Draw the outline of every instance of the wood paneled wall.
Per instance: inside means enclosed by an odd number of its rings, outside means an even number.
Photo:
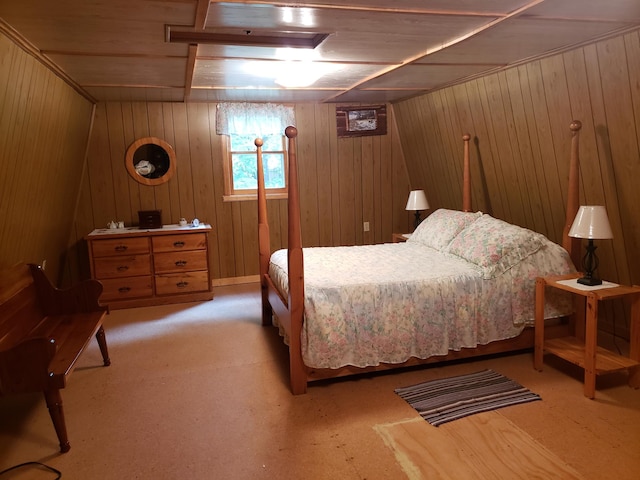
[[[161,209],[164,224],[175,223],[182,217],[212,224],[214,229],[210,239],[210,264],[214,280],[257,275],[257,201],[223,202],[223,137],[215,134],[216,103],[130,103],[110,102],[97,105],[93,131],[88,150],[88,166],[83,181],[76,224],[77,265],[84,276],[88,275],[82,237],[95,228],[105,227],[110,220],[123,220],[126,225],[137,224],[137,210]],[[343,139],[336,136],[335,105],[297,104],[295,108],[301,197],[303,242],[305,246],[348,245],[389,242],[393,231],[406,232],[412,217],[404,209],[409,189],[409,182],[393,116],[389,118],[388,135]],[[155,135],[173,145],[177,158],[177,174],[167,183],[157,187],[140,185],[129,176],[124,165],[125,150],[136,138]],[[286,246],[286,200],[268,200],[273,250]],[[363,222],[370,222],[370,232],[363,232]]]
[[[295,104],[300,168],[303,239],[305,246],[366,244],[389,241],[392,232],[409,231],[412,216],[403,210],[409,189],[425,188],[432,208],[461,208],[461,135],[466,132],[472,134],[472,179],[474,208],[542,233],[559,243],[564,220],[570,143],[569,124],[574,119],[581,120],[581,203],[606,205],[615,238],[598,242],[601,277],[624,283],[640,284],[640,196],[637,188],[640,165],[640,33],[636,31],[389,106],[389,134],[382,136],[341,139],[336,136],[335,105]],[[162,209],[165,223],[196,217],[215,226],[210,252],[213,277],[219,279],[257,275],[256,201],[222,202],[222,139],[215,134],[215,103],[106,103],[97,105],[94,119],[91,103],[0,31],[0,264],[7,265],[20,261],[37,262],[47,259],[49,276],[61,285],[89,275],[83,236],[113,219],[135,224],[138,209]],[[162,137],[174,146],[179,161],[175,178],[159,187],[142,186],[129,177],[124,166],[124,151],[137,138],[150,135]],[[273,249],[286,246],[286,201],[273,199],[269,204]],[[605,308],[606,328],[628,335],[629,327],[623,304]],[[371,232],[363,232],[363,222],[370,222]]]
[[[581,173],[580,192],[581,204],[606,205],[615,239],[596,241],[601,262],[599,272],[602,278],[626,284],[640,284],[640,194],[638,189],[640,172],[640,33],[636,31],[551,57],[526,64],[396,104],[394,108],[410,178],[424,186],[432,207],[461,208],[459,139],[464,132],[470,133],[474,142],[471,149],[473,208],[539,232],[560,244],[565,215],[570,149],[570,123],[574,118],[582,122],[580,141]],[[607,316],[610,323],[617,318],[616,331],[629,335],[628,317],[619,309],[615,316]]]
[[[0,265],[5,266],[20,262],[41,263],[46,260],[46,272],[54,283],[59,284],[75,213],[78,190],[83,172],[85,152],[90,129],[93,105],[10,38],[0,32]]]

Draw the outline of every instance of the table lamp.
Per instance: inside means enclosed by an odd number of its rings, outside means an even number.
[[[415,211],[415,224],[414,229],[417,228],[421,220],[420,216],[420,212],[429,208],[429,207],[424,190],[414,190],[410,192],[406,207],[406,211]]]
[[[579,210],[575,218],[568,235],[573,238],[588,239],[586,251],[582,261],[582,266],[584,270],[584,277],[577,279],[578,283],[585,285],[593,286],[602,284],[602,280],[596,277],[594,272],[598,269],[599,261],[595,253],[596,247],[593,241],[595,239],[612,239],[613,237],[606,210],[604,206],[580,206]]]

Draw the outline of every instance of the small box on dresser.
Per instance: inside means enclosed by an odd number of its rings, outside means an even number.
[[[213,298],[208,257],[208,235],[212,226],[204,224],[197,227],[174,225],[166,225],[159,229],[142,229],[135,227],[120,229],[96,229],[85,237],[88,243],[88,247],[92,278],[99,280],[105,286],[100,301],[113,309],[162,304],[209,300]]]

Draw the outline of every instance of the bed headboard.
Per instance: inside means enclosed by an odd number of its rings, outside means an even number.
[[[579,208],[579,180],[580,176],[579,145],[579,135],[582,125],[580,121],[575,120],[570,123],[571,137],[571,149],[569,171],[568,190],[565,223],[562,238],[562,245],[567,251],[575,266],[581,265],[581,239],[569,237],[568,234]],[[470,170],[469,147],[470,134],[463,134],[464,149],[463,156],[463,205],[462,210],[466,212],[472,212],[471,199],[471,191]]]

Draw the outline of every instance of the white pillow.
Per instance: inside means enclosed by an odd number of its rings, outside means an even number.
[[[459,232],[482,216],[482,212],[466,212],[444,209],[438,209],[421,222],[408,240],[412,242],[417,242],[440,251],[444,250]]]

